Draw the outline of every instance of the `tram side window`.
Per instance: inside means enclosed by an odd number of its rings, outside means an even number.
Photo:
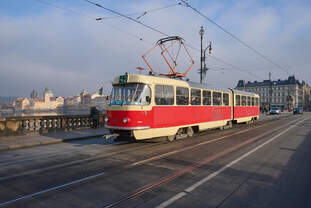
[[[249,97],[247,97],[247,106],[251,106],[251,98]]]
[[[179,105],[188,105],[189,103],[189,89],[187,88],[180,87],[176,87],[176,104]]]
[[[213,100],[213,105],[216,106],[222,105],[222,97],[221,93],[217,92],[213,92],[212,94]]]
[[[201,105],[201,90],[197,89],[191,89],[191,105]]]
[[[227,93],[223,93],[223,103],[225,106],[229,106],[229,94]]]
[[[255,98],[255,105],[258,106],[259,106],[259,99],[257,98]]]
[[[255,106],[255,98],[253,96],[251,99],[251,106]]]
[[[240,96],[241,95],[235,95],[236,101],[236,106],[240,106],[241,105]]]
[[[246,96],[242,96],[242,106],[246,106]]]
[[[155,88],[155,103],[158,105],[173,105],[174,103],[174,91],[173,86],[161,85],[156,85]]]
[[[211,93],[212,92],[208,91],[203,90],[203,105],[211,105]]]

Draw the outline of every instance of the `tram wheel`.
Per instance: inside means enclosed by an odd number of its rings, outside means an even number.
[[[192,137],[194,134],[193,128],[192,127],[188,127],[186,131],[187,131],[187,135],[188,137]]]
[[[170,135],[172,136],[167,136],[167,141],[172,142],[175,140],[175,135]]]

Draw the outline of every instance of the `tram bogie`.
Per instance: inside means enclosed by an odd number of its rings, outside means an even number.
[[[215,89],[199,84],[187,81],[152,75],[130,75],[126,74],[118,77],[114,80],[110,104],[106,107],[108,120],[106,127],[115,133],[132,137],[138,140],[149,139],[157,137],[166,137],[170,141],[184,137],[190,137],[199,132],[210,129],[219,128],[224,129],[231,128],[233,123],[240,123],[251,122],[258,119],[259,115],[259,96],[256,94],[228,89]]]

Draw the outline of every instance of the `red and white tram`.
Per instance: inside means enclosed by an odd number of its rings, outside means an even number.
[[[140,140],[158,137],[166,137],[171,141],[178,137],[191,136],[195,133],[201,131],[214,128],[227,128],[231,127],[233,123],[240,123],[251,122],[259,118],[259,97],[257,94],[228,89],[213,89],[201,84],[156,75],[127,74],[114,78],[110,104],[106,107],[107,113],[107,120],[106,127],[113,133],[121,136],[128,136]]]

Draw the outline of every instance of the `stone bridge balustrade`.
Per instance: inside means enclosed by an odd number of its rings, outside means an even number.
[[[23,133],[27,133],[34,132],[43,133],[57,131],[69,131],[73,129],[86,128],[90,128],[95,126],[93,122],[94,116],[86,115],[58,115],[56,116],[38,116],[16,117],[8,117],[0,118],[0,135],[5,133],[8,134],[8,132]],[[99,127],[104,127],[104,115],[101,114],[94,118],[98,120]]]

